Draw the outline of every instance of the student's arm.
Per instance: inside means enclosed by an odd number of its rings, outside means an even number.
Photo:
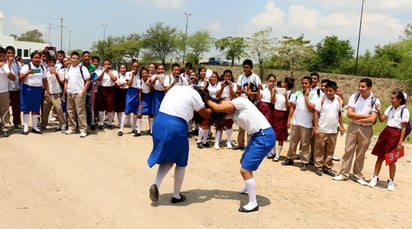
[[[311,89],[307,89],[304,93],[304,97],[306,105],[309,111],[312,112],[314,111],[315,104],[312,103],[309,98],[310,90]]]
[[[383,113],[382,115],[381,110],[380,104],[376,104],[376,108],[378,112],[377,114],[377,118],[378,117],[380,122],[382,122],[386,120],[387,118],[387,116]]]
[[[345,130],[344,125],[342,112],[339,112],[339,131],[342,136],[345,132]]]
[[[319,121],[318,123],[319,117],[319,113],[315,110],[313,113],[313,118],[314,126],[313,130],[315,135],[318,136],[320,134],[319,127]]]
[[[295,104],[292,103],[290,107],[288,118],[287,125],[288,128],[291,128],[292,119],[296,106],[295,108]]]
[[[212,108],[212,110],[216,112],[233,113],[236,109],[233,104],[226,100],[225,100],[220,103],[219,104],[214,102],[210,100],[208,100],[207,103],[210,108]]]
[[[399,151],[403,146],[403,142],[405,137],[407,125],[408,125],[408,124],[404,122],[402,123],[401,124],[401,133],[399,141],[397,148]]]
[[[90,86],[90,79],[87,79],[84,84],[83,90],[82,91],[80,95],[82,96],[82,97],[86,95],[88,87]]]

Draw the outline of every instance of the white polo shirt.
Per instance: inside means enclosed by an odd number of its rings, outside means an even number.
[[[339,125],[339,115],[342,111],[342,100],[338,97],[340,96],[335,95],[333,100],[328,99],[326,95],[322,95],[321,98],[316,101],[315,108],[316,112],[319,112],[319,118],[318,122],[319,126],[319,131],[322,133],[337,133]],[[322,103],[323,100],[323,105]]]
[[[302,91],[297,91],[293,97],[291,97],[290,103],[295,104],[295,108],[293,117],[292,121],[292,125],[300,126],[306,128],[313,128],[313,113],[308,110],[303,93]],[[316,91],[311,91],[308,96],[309,98],[310,103],[314,105],[317,99],[317,96]]]
[[[395,109],[392,105],[385,110],[384,115],[388,117],[387,126],[396,128],[400,129],[402,128],[401,123],[407,123],[409,120],[410,115],[408,110],[405,105],[402,105]],[[402,112],[402,116],[401,114]]]
[[[253,134],[261,130],[271,127],[271,126],[267,120],[263,115],[251,101],[245,96],[239,96],[230,101],[230,102],[236,109],[234,113],[232,118],[236,125],[246,130],[249,134]]]
[[[134,88],[138,88],[138,84],[140,76],[137,73],[133,78],[133,79],[132,83],[130,87]],[[126,72],[126,81],[130,81],[132,78],[132,72]]]
[[[8,75],[10,74],[10,70],[8,66],[8,63],[4,62],[2,66],[0,68],[0,93],[4,93],[9,91],[9,80]]]
[[[66,81],[67,79],[67,93],[72,94],[74,94],[81,93],[84,88],[85,83],[85,79],[86,80],[90,79],[90,75],[89,72],[86,67],[79,64],[75,66],[71,66],[66,70],[65,79]],[[83,78],[80,71],[80,67],[82,68],[83,76]]]
[[[40,65],[37,67],[30,62],[30,63],[23,66],[20,72],[20,74],[26,74],[30,71],[29,66],[30,65],[32,70],[34,71],[38,71],[38,73],[30,74],[25,78],[24,83],[24,84],[35,87],[42,87],[43,85],[43,78],[44,80],[47,76],[44,67],[40,67],[42,66]]]
[[[49,89],[50,94],[58,94],[62,93],[62,87],[60,83],[55,74],[51,74],[50,71],[47,71],[46,76],[47,74],[47,78]],[[58,72],[59,78],[62,82],[64,79],[64,74],[63,74],[60,72]]]

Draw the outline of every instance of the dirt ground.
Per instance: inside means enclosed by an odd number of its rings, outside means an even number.
[[[388,177],[388,167],[383,166],[380,176],[381,180],[376,188],[364,187],[352,181],[336,182],[326,175],[319,177],[311,171],[301,172],[299,168],[299,161],[293,166],[287,166],[265,159],[255,174],[260,211],[248,214],[238,213],[237,208],[247,202],[247,195],[237,194],[244,185],[239,172],[239,159],[242,152],[223,148],[218,151],[212,148],[206,149],[197,149],[194,138],[190,139],[190,157],[182,190],[187,198],[185,202],[173,206],[170,202],[173,187],[173,169],[165,178],[160,189],[160,197],[158,205],[152,205],[148,193],[149,187],[153,182],[157,167],[149,168],[145,162],[152,147],[151,136],[134,137],[129,132],[131,128],[126,128],[125,133],[122,137],[117,137],[117,129],[101,131],[82,139],[76,134],[67,136],[51,129],[42,135],[30,133],[27,137],[18,132],[7,138],[0,138],[0,228],[262,228],[322,228],[326,227],[345,228],[411,228],[412,184],[411,145],[406,146],[406,156],[397,162],[396,188],[395,192],[386,191],[386,181]],[[375,158],[369,151],[365,162],[364,175],[368,181],[372,174]],[[338,137],[337,154],[342,157],[344,137]],[[334,170],[339,170],[341,162],[335,162]],[[286,155],[288,146],[286,142],[282,155]]]

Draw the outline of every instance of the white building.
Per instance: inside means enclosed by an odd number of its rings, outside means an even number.
[[[3,12],[0,12],[0,46],[4,48],[8,46],[13,46],[16,50],[16,55],[21,57],[24,59],[30,59],[30,55],[33,51],[38,50],[40,50],[47,46],[49,46],[49,44],[45,43],[29,42],[23,41],[17,41],[11,36],[7,36],[3,35],[3,21],[4,17],[3,16]]]

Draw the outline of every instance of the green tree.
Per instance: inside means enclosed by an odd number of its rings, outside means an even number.
[[[316,70],[326,72],[341,73],[340,67],[346,62],[353,58],[354,51],[350,44],[349,40],[339,40],[337,36],[326,36],[323,40],[316,45],[316,53],[318,56],[317,60],[318,62]]]
[[[143,41],[143,46],[147,51],[146,55],[155,58],[160,59],[164,65],[167,57],[172,55],[176,50],[177,29],[163,24],[159,22],[147,29],[145,33],[142,35]]]
[[[407,25],[404,30],[404,35],[399,38],[403,39],[411,39],[412,37],[412,24],[407,24]]]
[[[114,44],[111,48],[112,51],[114,55],[115,56],[119,57],[119,59],[126,55],[129,55],[135,57],[136,59],[140,57],[140,52],[143,46],[141,38],[142,37],[138,34],[131,34],[126,37],[122,37],[118,43]]]
[[[215,44],[216,48],[220,51],[224,51],[226,54],[226,58],[231,61],[232,67],[234,64],[235,59],[239,59],[238,60],[246,54],[245,50],[247,46],[245,39],[242,37],[225,37],[216,41]]]
[[[45,42],[42,38],[43,34],[38,30],[36,29],[34,30],[28,31],[20,35],[20,37],[19,38],[18,36],[16,40],[21,41],[36,42],[41,43],[45,43]]]
[[[264,76],[264,62],[268,60],[272,56],[275,51],[275,47],[274,44],[275,38],[270,38],[269,36],[272,30],[271,26],[265,29],[257,32],[253,34],[247,42],[248,48],[253,59],[257,59],[259,64],[260,70],[260,76]]]
[[[187,46],[192,54],[193,54],[195,58],[196,59],[192,60],[195,64],[199,64],[199,59],[202,55],[210,50],[213,43],[213,39],[208,31],[199,31],[195,33],[194,34],[187,37]],[[188,58],[189,57],[185,58],[188,59]]]
[[[294,71],[302,71],[307,70],[310,65],[313,58],[314,58],[315,54],[309,40],[304,40],[304,35],[295,38],[284,36],[280,42],[280,46],[276,48],[278,55],[278,66],[285,68],[290,70],[292,76]]]

